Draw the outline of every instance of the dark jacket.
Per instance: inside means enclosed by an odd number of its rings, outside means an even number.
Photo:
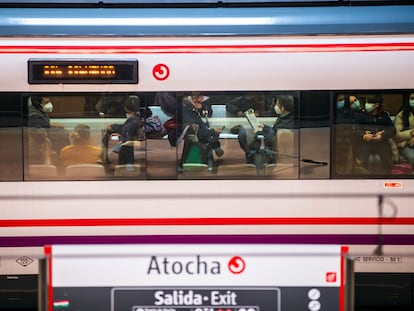
[[[355,134],[357,139],[362,142],[363,140],[363,136],[367,130],[374,134],[381,131],[385,131],[382,135],[383,138],[380,143],[388,143],[388,139],[394,137],[396,133],[396,130],[388,112],[383,111],[376,115],[365,113],[360,113],[356,122],[355,129]]]
[[[33,106],[29,106],[28,109],[28,127],[46,128],[50,128],[50,119],[48,115]]]
[[[139,136],[140,122],[141,124],[140,119],[138,116],[133,116],[135,117],[130,117],[126,120],[122,126],[121,135],[121,141],[124,142],[134,140],[138,140]]]
[[[294,119],[292,114],[290,112],[289,114],[281,116],[278,118],[276,120],[272,128],[275,133],[277,133],[277,129],[283,128],[284,129],[293,129],[294,127]]]

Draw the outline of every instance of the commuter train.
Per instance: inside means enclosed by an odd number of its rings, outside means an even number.
[[[379,5],[350,1],[301,2],[300,8],[295,1],[263,2],[259,5],[253,1],[185,1],[175,6],[164,1],[151,5],[144,1],[85,2],[81,4],[62,1],[54,5],[0,4],[0,96],[2,149],[0,164],[0,274],[29,275],[37,273],[36,260],[43,255],[43,245],[56,244],[201,243],[349,244],[349,253],[355,260],[355,271],[400,286],[393,294],[381,293],[381,303],[412,308],[414,259],[413,168],[393,135],[384,145],[391,165],[384,164],[384,153],[370,155],[362,166],[355,141],[357,117],[345,124],[338,121],[338,99],[356,97],[361,105],[357,116],[368,113],[363,105],[380,97],[382,109],[393,123],[414,90],[414,6],[383,2]],[[61,149],[73,144],[78,125],[87,125],[90,144],[102,151],[91,163],[65,163]],[[124,102],[138,97],[140,116],[140,134],[135,139],[124,141],[114,132],[126,122]],[[281,117],[275,110],[282,97],[290,101],[291,128],[278,130],[272,146],[266,145],[266,136],[255,133],[274,126]],[[182,113],[197,98],[208,99],[211,112],[198,114],[203,124],[195,126]],[[204,146],[198,132],[204,124],[217,135],[221,153]],[[46,126],[33,126],[31,110],[43,108],[39,98],[53,104],[53,110],[39,112],[49,118]],[[240,142],[241,131],[245,131],[249,140],[258,143],[251,160]],[[370,289],[369,281],[363,280],[360,290]],[[369,299],[359,303],[377,305]],[[247,108],[254,108],[255,114],[246,113]],[[127,149],[127,160],[121,158]]]

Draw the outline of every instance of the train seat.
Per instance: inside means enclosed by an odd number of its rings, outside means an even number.
[[[66,177],[75,178],[87,178],[98,177],[102,177],[106,176],[105,170],[103,166],[98,164],[77,164],[73,165],[70,165],[66,167]]]
[[[114,176],[121,177],[125,177],[129,176],[130,177],[144,175],[143,172],[143,166],[140,164],[125,164],[121,165],[116,165],[114,171]]]
[[[257,176],[258,174],[257,170],[255,165],[251,164],[226,164],[224,165],[220,165],[217,170],[217,176],[241,177],[248,176]]]
[[[49,179],[57,177],[58,175],[57,169],[55,165],[37,164],[33,164],[29,165],[29,178],[45,179]]]
[[[278,129],[277,132],[277,145],[278,161],[281,162],[291,162],[292,157],[296,156],[295,155],[294,144],[295,140],[293,131],[289,129]]]

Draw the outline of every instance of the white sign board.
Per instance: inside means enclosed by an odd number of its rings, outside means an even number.
[[[49,309],[117,311],[246,311],[319,310],[344,311],[344,287],[345,285],[344,260],[346,253],[346,247],[326,245],[277,245],[182,244],[174,245],[61,245],[46,247],[46,253],[49,257]]]

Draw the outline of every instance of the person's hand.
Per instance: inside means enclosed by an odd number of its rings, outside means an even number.
[[[380,131],[374,134],[373,136],[373,140],[376,141],[380,141],[382,140],[382,136],[384,132],[383,130],[381,131]]]
[[[369,142],[373,140],[374,140],[374,134],[373,134],[369,131],[365,131],[363,136],[363,140]]]
[[[413,147],[414,149],[414,137],[413,137],[407,141],[407,144],[409,147]]]
[[[189,141],[192,143],[197,143],[198,141],[197,135],[193,134],[189,134],[188,137]]]

